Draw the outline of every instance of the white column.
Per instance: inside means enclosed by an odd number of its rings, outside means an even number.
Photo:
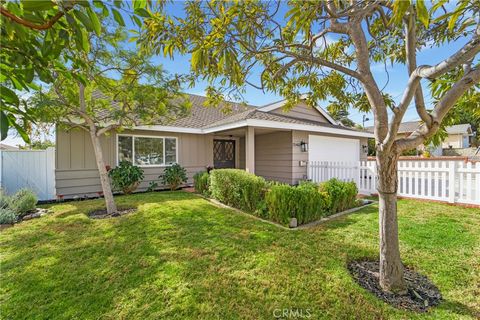
[[[245,161],[246,167],[246,171],[250,173],[255,173],[255,143],[254,128],[252,127],[247,127],[246,131],[245,144],[245,151],[246,157]]]

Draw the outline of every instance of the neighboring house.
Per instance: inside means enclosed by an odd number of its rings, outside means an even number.
[[[428,148],[432,155],[438,156],[442,156],[442,149],[451,148],[470,148],[470,138],[473,134],[472,129],[470,124],[460,124],[446,127],[446,131],[448,135],[443,142],[441,146],[435,147],[430,145]],[[397,138],[402,138],[408,136],[414,132],[422,123],[419,121],[410,121],[401,123],[398,131]],[[420,153],[424,151],[426,146],[421,145],[416,148]],[[369,132],[373,132],[373,126],[366,128]]]
[[[295,184],[307,177],[307,161],[355,161],[367,159],[367,138],[372,137],[371,133],[347,128],[337,124],[326,111],[319,107],[315,108],[308,107],[305,103],[300,103],[288,112],[282,112],[283,101],[261,107],[257,107],[234,104],[230,113],[225,114],[221,109],[203,106],[206,97],[190,95],[192,105],[191,114],[168,125],[140,126],[101,138],[106,163],[112,167],[122,160],[132,161],[145,169],[145,178],[139,189],[145,189],[151,181],[157,181],[165,166],[177,162],[188,170],[188,183],[192,183],[192,175],[210,166],[217,168],[240,168],[272,180],[291,184]],[[91,142],[87,132],[77,129],[68,131],[56,131],[56,184],[57,194],[69,197],[76,195],[92,195],[101,190]]]
[[[448,137],[443,141],[442,148],[469,148],[471,145],[471,137],[473,136],[473,132],[470,124],[460,124],[458,125],[454,125],[446,128],[447,134],[448,132]]]

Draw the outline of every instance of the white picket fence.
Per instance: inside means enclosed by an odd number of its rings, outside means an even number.
[[[24,188],[28,188],[34,191],[40,200],[48,200],[55,199],[56,195],[55,182],[55,148],[49,148],[45,150],[4,150],[0,151],[0,187],[9,194],[13,194],[19,189]]]
[[[398,195],[407,197],[445,201],[452,203],[459,203],[480,205],[480,162],[475,163],[460,161],[448,161],[426,160],[410,161],[400,160],[398,167]],[[376,193],[376,165],[374,161],[348,162],[330,162],[310,161],[308,165],[308,178],[315,182],[322,182],[334,178],[344,181],[355,181],[361,194],[369,194]]]

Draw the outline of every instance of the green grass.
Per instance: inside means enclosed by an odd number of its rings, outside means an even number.
[[[378,249],[378,220],[375,206],[367,207],[359,212],[310,230],[288,231],[215,206],[197,196],[182,192],[164,192],[117,197],[117,204],[138,206],[138,212],[115,219],[91,220],[84,213],[102,206],[101,200],[65,203],[52,206],[54,214],[38,219],[24,222],[1,232],[0,237],[1,262],[0,317],[4,319],[161,319],[272,319],[275,308],[300,310],[311,319],[391,319],[424,318],[434,319],[473,318],[480,316],[480,210],[407,200],[399,201],[399,216],[401,247],[404,262],[430,278],[442,291],[444,303],[424,315],[393,309],[358,286],[346,270],[347,260],[363,257],[376,258]]]

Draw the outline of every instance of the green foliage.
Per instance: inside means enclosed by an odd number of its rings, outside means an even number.
[[[335,121],[339,122],[343,125],[349,127],[355,127],[355,122],[352,121],[348,116],[349,116],[349,112],[345,108],[345,107],[332,103],[327,108],[327,110],[331,116]]]
[[[255,175],[239,169],[217,169],[210,172],[210,183],[209,190],[213,198],[227,205],[252,213],[256,211],[264,196],[266,190],[267,184],[264,178]]]
[[[199,193],[207,196],[209,192],[209,182],[210,176],[208,172],[204,171],[199,171],[201,172],[198,172],[193,176],[194,182],[195,191]]]
[[[24,149],[39,150],[44,150],[50,147],[55,147],[55,143],[49,140],[33,140],[26,146],[21,146],[20,149]]]
[[[12,209],[8,208],[0,208],[0,224],[12,224],[16,221],[17,217],[15,213]]]
[[[9,196],[0,188],[0,208],[7,208],[9,205],[11,200]]]
[[[144,178],[144,172],[142,168],[138,167],[127,161],[121,161],[118,166],[112,169],[108,173],[111,179],[114,190],[121,191],[125,194],[129,194],[136,190],[139,184]]]
[[[437,146],[441,144],[442,142],[448,135],[446,131],[446,127],[458,124],[470,124],[472,127],[472,132],[476,133],[472,143],[476,144],[480,137],[480,83],[477,83],[461,97],[457,101],[454,108],[448,113],[443,121],[442,121],[440,129],[426,144],[432,143]],[[463,70],[456,70],[456,71],[448,73],[435,81],[429,84],[435,102],[440,100],[451,88],[453,83],[461,78],[464,74]],[[477,63],[477,67],[480,67],[480,64]]]
[[[176,163],[172,165],[165,168],[163,174],[160,176],[162,180],[163,184],[169,186],[172,191],[177,190],[180,185],[186,182],[187,182],[187,172],[185,168],[183,168],[180,164]]]
[[[344,182],[334,178],[320,184],[320,191],[326,193],[330,196],[331,202],[328,211],[332,213],[340,212],[351,208],[356,205],[356,198],[358,191],[355,182]]]
[[[286,225],[289,223],[291,218],[296,218],[299,225],[314,221],[320,219],[328,214],[328,210],[331,206],[331,200],[329,195],[325,192],[319,192],[318,185],[311,183],[303,183],[298,186],[292,186],[284,184],[279,184],[272,186],[265,196],[265,200],[268,218],[270,220]]]
[[[10,199],[9,208],[15,212],[18,217],[22,217],[26,214],[30,212],[35,210],[38,199],[35,193],[28,189],[24,188],[17,191]]]
[[[24,105],[19,98],[20,94],[33,90],[38,91],[40,81],[46,84],[51,84],[57,76],[69,71],[69,66],[74,66],[77,71],[79,67],[84,65],[82,59],[90,53],[92,35],[99,37],[108,37],[103,32],[116,27],[114,20],[122,26],[120,19],[114,14],[119,8],[132,19],[141,20],[141,16],[136,14],[137,9],[146,11],[152,3],[145,1],[135,1],[136,11],[128,11],[129,2],[117,1],[71,1],[67,0],[49,1],[15,0],[2,3],[0,46],[2,48],[0,70],[1,93],[0,97],[1,109],[0,114],[2,141],[5,137],[9,127],[13,127],[25,141],[29,142],[27,131],[30,123],[36,121],[36,116],[29,107]],[[85,81],[81,74],[70,74],[76,80]],[[115,20],[108,19],[111,12],[115,15]]]

